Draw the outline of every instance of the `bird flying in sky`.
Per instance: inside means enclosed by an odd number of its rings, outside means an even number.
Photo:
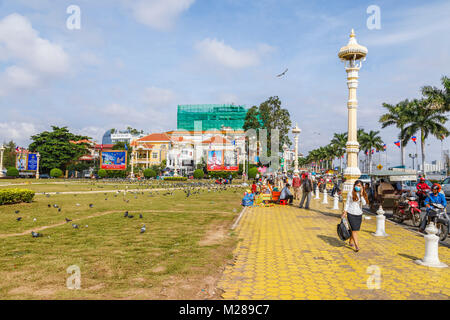
[[[287,73],[288,69],[287,68],[284,72],[278,75],[277,76],[277,77],[281,77],[285,75]]]

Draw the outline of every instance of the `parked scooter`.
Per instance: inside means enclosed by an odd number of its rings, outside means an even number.
[[[431,207],[428,213],[427,217],[428,221],[427,222],[427,226],[431,222],[433,222],[438,230],[437,236],[438,236],[440,241],[444,241],[447,237],[450,230],[450,218],[446,212],[446,208],[441,204],[431,203]]]
[[[419,204],[415,196],[410,196],[407,194],[403,194],[399,200],[397,205],[393,208],[393,219],[395,222],[402,223],[406,220],[411,220],[414,227],[418,227],[420,224],[420,217],[421,211],[419,207]]]

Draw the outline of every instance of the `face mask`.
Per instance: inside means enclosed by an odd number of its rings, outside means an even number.
[[[361,189],[358,185],[357,187],[356,185],[355,190],[357,192],[361,191]]]

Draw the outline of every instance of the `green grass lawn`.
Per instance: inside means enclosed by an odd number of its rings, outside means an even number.
[[[34,203],[0,206],[0,298],[9,299],[194,299],[217,298],[219,293],[215,291],[214,285],[227,261],[232,258],[232,251],[237,240],[228,228],[240,211],[241,188],[217,192],[204,190],[187,198],[183,191],[174,191],[172,195],[164,195],[167,191],[149,191],[116,195],[112,193],[67,195],[60,194],[51,196],[37,195]],[[66,288],[67,268],[76,264],[81,270],[81,290],[70,290]],[[30,230],[39,230],[44,236],[40,238],[31,238]],[[66,217],[78,224],[80,229],[73,229],[72,223],[65,223]],[[135,216],[131,219],[123,217],[125,210]],[[148,230],[141,235],[140,229],[144,223]],[[57,204],[61,209],[60,213],[52,204]],[[63,191],[65,187],[60,185],[56,190]],[[16,217],[22,217],[22,221],[16,221]],[[94,206],[89,208],[91,202]]]

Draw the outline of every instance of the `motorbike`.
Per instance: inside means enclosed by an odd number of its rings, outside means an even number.
[[[446,208],[442,204],[438,204],[432,203],[429,211],[427,217],[428,221],[427,222],[427,226],[431,222],[433,222],[438,230],[437,236],[438,236],[440,241],[444,241],[447,237],[450,230],[450,218],[446,212]]]
[[[395,222],[402,223],[406,220],[411,220],[414,227],[418,227],[420,224],[420,215],[421,211],[416,197],[407,195],[408,194],[403,194],[396,205],[393,210],[393,219]]]
[[[416,191],[417,198],[418,200],[419,208],[425,207],[424,202],[427,197],[429,192],[427,191],[420,190]]]

